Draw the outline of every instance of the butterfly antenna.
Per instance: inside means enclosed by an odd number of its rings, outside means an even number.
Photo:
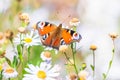
[[[65,21],[71,17],[71,15],[70,13],[67,17],[62,20],[61,24],[65,23]],[[57,16],[57,14],[59,14],[60,7],[59,6],[56,10],[56,12],[55,16]],[[65,12],[66,12],[66,11],[65,10]]]

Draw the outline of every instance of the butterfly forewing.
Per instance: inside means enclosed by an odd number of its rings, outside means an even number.
[[[41,34],[41,36],[49,33],[53,31],[57,28],[56,25],[51,24],[47,22],[39,22],[37,23],[37,27],[39,34],[40,36]]]
[[[58,47],[59,44],[58,44],[60,40],[59,41],[59,37],[58,40],[56,36],[60,34],[56,33],[58,32],[57,29],[59,27],[55,26],[57,25],[51,24],[48,22],[38,22],[37,25],[37,29],[41,39],[41,41],[43,44],[44,45],[52,47]]]

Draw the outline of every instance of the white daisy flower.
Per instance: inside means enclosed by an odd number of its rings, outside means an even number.
[[[68,46],[66,45],[62,45],[59,47],[59,51],[62,52],[66,52],[68,50]]]
[[[56,55],[57,53],[58,55],[58,50],[54,49]]]
[[[70,74],[66,76],[66,80],[77,80],[78,78],[76,74],[74,73],[70,73]]]
[[[53,48],[52,47],[48,47],[44,46],[46,48],[43,50],[53,50]]]
[[[16,45],[23,44],[23,41],[22,41],[24,38],[24,34],[18,33],[16,39],[15,37],[13,41]]]
[[[57,78],[60,74],[60,67],[58,65],[54,65],[53,68],[51,64],[47,64],[43,62],[42,62],[40,66],[39,67],[37,66],[31,65],[33,64],[28,65],[28,68],[25,68],[25,71],[29,73],[27,74],[25,74],[23,80],[57,80]]]
[[[49,51],[46,51],[42,52],[40,56],[42,60],[48,63],[51,63],[51,58],[52,60],[51,53]]]
[[[81,80],[93,80],[93,78],[88,74],[90,73],[85,70],[81,70],[83,71],[80,71],[78,75],[80,79]]]
[[[58,50],[51,47],[48,47],[44,46],[45,49],[43,50],[50,50],[48,51],[54,50],[56,55],[58,52]]]
[[[35,36],[33,31],[32,30],[30,34],[26,34],[23,40],[24,44],[24,46],[28,47],[27,48],[34,45],[40,45],[41,41],[40,43],[39,35],[37,33]]]
[[[4,69],[3,73],[3,77],[7,79],[10,78],[12,78],[17,77],[18,73],[14,68],[9,67],[9,68]]]

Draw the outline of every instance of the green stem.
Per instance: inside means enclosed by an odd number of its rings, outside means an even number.
[[[23,65],[24,60],[23,62],[23,60],[24,48],[24,44],[22,42],[22,32],[20,35],[20,44],[19,51],[18,55],[19,53],[19,58],[20,62],[18,63],[17,67],[18,69],[21,64]]]
[[[8,80],[11,80],[9,77]]]
[[[75,54],[73,54],[73,55],[74,67],[77,75],[78,75],[78,71],[75,63],[76,63],[75,58]]]
[[[74,65],[73,64],[70,60],[66,53],[64,51],[64,54],[66,58],[70,63],[70,64]]]
[[[24,44],[22,42],[22,38],[21,40],[22,32],[20,35],[20,44],[21,48],[20,51],[21,49],[20,58],[20,59],[23,64],[23,56],[24,48]]]
[[[24,50],[24,45],[21,44],[21,53],[22,51],[21,56],[21,61],[23,64],[23,56],[24,52],[23,54]]]
[[[2,80],[3,76],[2,73],[4,72],[2,71],[4,70],[0,71],[0,80]]]
[[[30,46],[28,49],[28,64],[30,61]]]
[[[73,57],[73,60],[74,64],[73,64],[75,71],[78,77],[78,72],[75,59],[76,49],[76,43],[75,46],[73,42],[71,45]],[[73,45],[74,45],[74,46],[73,47]],[[74,49],[75,49],[75,50],[74,51]],[[78,80],[79,80],[79,79],[78,78]]]
[[[94,65],[93,74],[93,80],[94,80],[95,72],[95,53],[93,49],[93,67]]]
[[[114,60],[115,48],[115,44],[113,39],[113,48],[112,53],[112,57],[110,61],[108,69],[106,73],[106,75],[103,80],[106,80],[110,70],[112,66],[113,58]]]

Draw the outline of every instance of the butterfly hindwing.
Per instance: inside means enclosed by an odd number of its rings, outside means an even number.
[[[64,41],[65,44],[69,44],[76,41],[77,42],[79,42],[81,38],[81,35],[74,31],[69,29],[64,29],[63,27],[62,33],[62,37]]]

